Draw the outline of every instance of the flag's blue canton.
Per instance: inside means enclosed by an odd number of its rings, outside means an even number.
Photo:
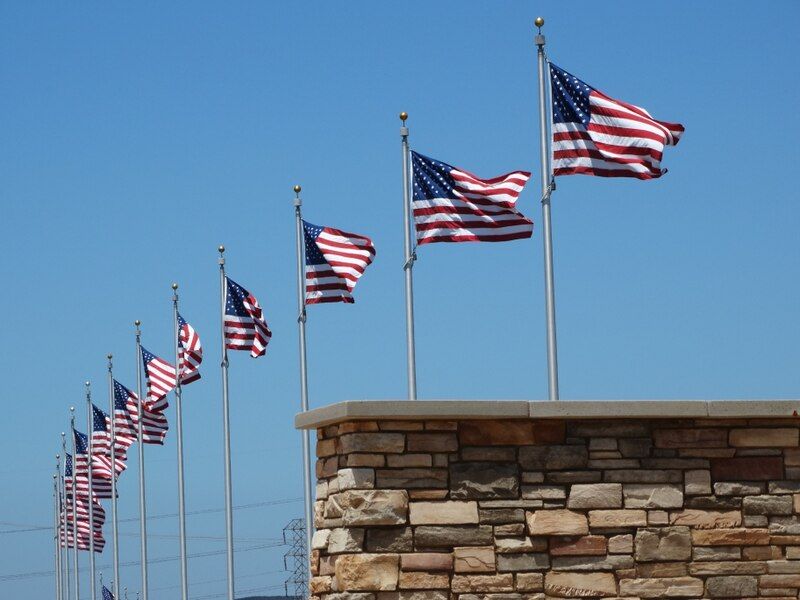
[[[412,151],[413,181],[413,200],[427,200],[441,198],[457,199],[461,198],[454,193],[455,182],[449,173],[455,168],[445,163],[424,156]]]
[[[573,122],[588,125],[591,117],[591,113],[589,97],[594,88],[572,75],[551,63],[550,67],[551,75],[551,90],[553,106],[553,123]]]
[[[142,357],[145,369],[147,369],[148,363],[157,357],[143,347],[141,347]]]
[[[114,380],[114,388],[115,406],[115,410],[127,410],[127,400],[129,396],[129,390],[124,386],[118,382],[119,381]]]
[[[228,277],[227,282],[226,314],[239,317],[251,317],[244,305],[244,301],[249,295],[248,291]]]
[[[74,431],[75,446],[76,446],[75,450],[76,454],[87,454],[88,443],[88,439],[86,435],[76,430],[72,430]]]
[[[310,223],[304,220],[303,222],[305,243],[306,250],[305,254],[306,258],[306,265],[312,265],[325,264],[327,262],[316,244],[316,240],[324,228]]]
[[[107,415],[103,411],[92,404],[93,412],[93,431],[100,431],[104,432],[108,431],[107,424]]]
[[[102,600],[114,600],[114,597],[112,593],[107,587],[103,586],[102,589]]]
[[[186,322],[180,314],[178,312],[178,321],[179,329],[180,329],[187,324]]]
[[[68,453],[65,453],[65,468],[64,477],[72,477],[72,455]]]

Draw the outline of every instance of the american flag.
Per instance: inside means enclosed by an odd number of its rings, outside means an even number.
[[[103,411],[93,404],[92,454],[105,464],[105,469],[100,472],[105,474],[106,470],[110,471],[111,459],[111,436],[110,417]],[[116,475],[119,476],[127,467],[126,463],[127,457],[126,453],[116,445],[115,450],[114,462]]]
[[[322,227],[303,221],[305,245],[306,304],[333,302],[354,303],[352,293],[357,281],[376,255],[372,241],[367,237],[328,227]]]
[[[199,366],[202,361],[203,352],[199,336],[189,323],[184,320],[182,316],[178,314],[179,335],[178,338],[180,381],[183,386],[201,378],[199,371]]]
[[[530,172],[516,171],[490,179],[481,179],[470,173],[412,151],[413,191],[413,211],[418,245],[437,242],[497,242],[532,237],[533,223],[516,209],[516,202],[524,186],[530,177]]]
[[[234,350],[250,350],[252,358],[264,355],[272,334],[263,316],[263,312],[256,299],[251,293],[228,277],[226,277],[226,299],[224,321],[224,339],[226,348]]]
[[[88,551],[90,548],[89,537],[88,533],[82,532],[79,528],[77,535],[78,549]],[[66,535],[62,535],[62,539],[61,541],[62,547],[72,548],[74,547],[73,538],[73,529],[71,524],[68,524]],[[105,540],[102,533],[94,533],[94,549],[96,553],[102,553],[105,545]]]
[[[118,439],[122,439],[127,448],[138,439],[138,398],[136,394],[114,379],[115,407],[115,426]],[[161,412],[148,409],[147,406],[143,405],[144,418],[142,435],[144,444],[163,444],[168,428],[168,423],[165,415]]]
[[[606,177],[631,177],[641,179],[656,179],[667,172],[660,167],[664,147],[676,145],[684,131],[683,125],[654,120],[645,109],[609,97],[569,73],[550,63],[551,89],[553,108],[553,175],[583,174]]]
[[[151,410],[162,410],[167,407],[166,398],[167,393],[175,388],[175,379],[176,375],[175,368],[169,363],[151,353],[143,347],[141,347],[142,359],[144,366],[145,374],[147,385],[147,408]]]
[[[79,533],[82,532],[88,534],[90,528],[89,523],[89,505],[87,497],[76,497],[77,528]],[[95,499],[92,502],[93,529],[96,533],[101,531],[106,519],[105,511],[102,505]],[[72,503],[71,501],[65,504],[65,512],[68,525],[73,524]]]
[[[111,591],[105,586],[103,584],[102,589],[102,600],[115,600],[113,595]]]
[[[87,496],[89,491],[88,472],[88,439],[86,435],[73,429],[76,450],[75,463],[75,483],[77,496]],[[103,463],[98,457],[94,456],[92,460],[92,493],[98,498],[111,499],[110,461]]]

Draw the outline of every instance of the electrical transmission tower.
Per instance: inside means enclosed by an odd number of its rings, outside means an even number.
[[[293,519],[283,528],[283,535],[284,543],[289,545],[289,549],[284,555],[284,566],[286,570],[292,572],[285,582],[285,589],[286,595],[302,600],[309,598],[309,552],[306,546],[305,524],[303,519]]]

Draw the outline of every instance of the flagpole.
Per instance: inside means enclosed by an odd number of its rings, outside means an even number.
[[[140,327],[141,321],[137,319],[134,323],[135,327],[136,351],[137,402],[138,420],[137,435],[139,467],[139,496],[140,530],[141,578],[143,600],[147,600],[148,596],[147,538],[146,521],[145,469],[144,464],[143,437],[143,423],[144,419],[143,410],[142,382],[141,335]]]
[[[550,153],[547,135],[547,116],[545,82],[545,70],[546,62],[544,49],[545,43],[545,36],[540,32],[545,20],[541,17],[537,17],[535,21],[538,31],[535,40],[538,50],[539,107],[540,135],[541,175],[544,255],[545,269],[545,289],[547,340],[548,383],[549,399],[554,402],[559,399],[556,331],[555,312],[555,301],[553,263],[553,250],[551,224],[551,194],[554,187],[554,183],[550,168]]]
[[[113,382],[113,355],[109,353],[107,357],[109,404],[112,467],[113,471],[112,476],[112,527],[113,549],[113,571],[114,575],[113,590],[115,599],[119,597],[119,561],[118,528],[116,477],[116,439],[115,416],[115,400]]]
[[[296,196],[294,200],[296,229],[297,278],[298,292],[298,315],[300,363],[301,410],[306,413],[309,409],[308,400],[307,357],[306,346],[306,312],[305,293],[304,240],[301,208],[303,203],[300,197],[301,185],[295,185],[294,189]],[[306,538],[306,553],[310,554],[313,529],[313,500],[311,488],[310,438],[308,429],[301,430],[302,439],[303,471],[305,510]]]
[[[61,591],[61,576],[60,553],[60,533],[58,503],[58,475],[56,472],[53,476],[53,487],[54,515],[53,515],[55,551],[54,556],[54,570],[55,596],[56,600],[62,600]],[[60,455],[56,455],[57,460],[60,466]]]
[[[54,479],[56,498],[56,511],[55,518],[57,537],[57,544],[56,548],[57,554],[57,583],[59,591],[58,596],[60,600],[64,600],[63,558],[61,548],[62,519],[61,510],[62,503],[61,498],[61,454],[57,454],[56,475],[54,475]]]
[[[95,600],[96,596],[96,581],[94,547],[93,493],[93,468],[92,464],[93,452],[93,409],[91,399],[90,381],[85,381],[87,408],[87,458],[88,488],[89,536],[89,547],[90,579],[91,588],[90,593],[91,600]]]
[[[220,283],[221,333],[221,341],[222,359],[221,363],[222,377],[224,438],[224,462],[225,496],[226,543],[227,557],[227,600],[234,600],[234,571],[233,538],[232,489],[231,481],[230,428],[228,388],[228,359],[225,338],[225,330],[226,278],[225,271],[224,246],[220,245],[218,249],[219,253]]]
[[[70,419],[72,434],[72,447],[73,451],[72,455],[73,459],[72,472],[72,504],[73,526],[73,560],[74,596],[75,600],[80,600],[79,562],[78,551],[77,520],[77,503],[76,499],[77,489],[77,461],[75,435],[75,420],[74,413],[75,409],[73,405],[69,408],[71,415]]]
[[[409,165],[409,146],[408,139],[409,131],[406,125],[408,116],[407,112],[400,112],[400,117],[402,124],[400,130],[402,153],[403,185],[404,243],[404,257],[406,317],[407,364],[408,400],[417,400],[414,321],[413,292],[413,280],[412,271],[416,255],[412,246],[411,227],[411,203],[409,182],[410,178]]]
[[[173,308],[176,376],[175,381],[177,451],[178,465],[178,499],[181,581],[181,594],[182,600],[188,600],[188,571],[186,545],[185,518],[184,463],[183,440],[182,405],[182,392],[180,374],[182,367],[180,359],[180,352],[178,308],[178,284],[173,282]]]
[[[68,532],[67,509],[66,510],[67,496],[65,479],[66,459],[66,449],[65,432],[61,432],[62,442],[62,453],[64,457],[64,466],[60,473],[60,485],[63,492],[63,502],[61,515],[64,544],[64,553],[63,557],[64,573],[64,578],[62,588],[66,591],[65,596],[66,600],[71,600],[69,555]],[[75,476],[73,471],[73,481]]]

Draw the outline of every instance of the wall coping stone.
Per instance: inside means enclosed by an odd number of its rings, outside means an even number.
[[[791,417],[794,411],[800,409],[800,400],[586,400],[537,401],[501,400],[352,400],[333,404],[296,414],[295,427],[299,429],[314,429],[346,421],[386,419],[401,420],[529,419],[570,418],[579,419],[630,418],[758,418]]]

